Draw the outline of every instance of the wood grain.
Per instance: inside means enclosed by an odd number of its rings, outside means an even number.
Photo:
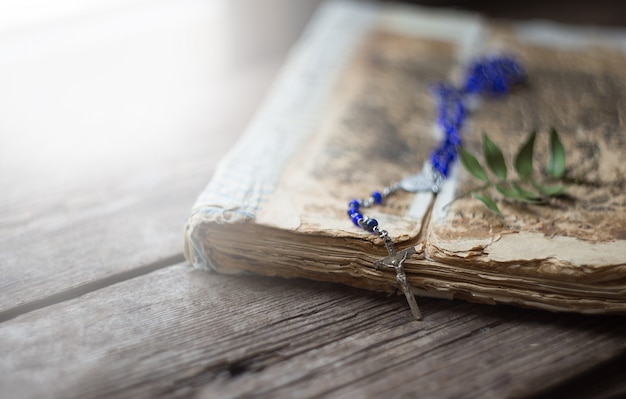
[[[75,165],[75,173],[65,176],[65,183],[51,184],[45,181],[30,178],[27,166],[14,170],[4,189],[7,196],[0,209],[0,262],[3,277],[0,281],[0,320],[15,314],[15,307],[23,306],[75,290],[117,274],[152,265],[182,253],[182,232],[184,219],[195,198],[209,179],[218,160],[234,141],[249,119],[281,62],[280,58],[273,58],[266,63],[242,72],[233,80],[230,94],[224,96],[221,106],[215,109],[216,114],[206,132],[187,131],[180,134],[180,139],[190,143],[186,151],[174,150],[167,160],[156,154],[147,154],[140,163],[137,159],[126,159],[127,170],[109,170],[104,166],[85,176],[80,163]]]
[[[195,271],[184,263],[120,283],[50,307],[25,314],[0,325],[3,355],[0,361],[0,387],[11,397],[160,397],[188,397],[195,393],[202,397],[386,397],[391,393],[397,397],[483,397],[525,396],[578,375],[620,354],[626,347],[626,326],[617,318],[562,315],[513,308],[474,305],[456,301],[420,300],[426,320],[420,324],[412,320],[402,297],[393,297],[327,283],[254,277],[232,277]],[[623,378],[616,388],[625,389]]]
[[[180,261],[183,219],[193,200],[210,175],[217,159],[244,126],[281,61],[277,57],[224,83],[231,93],[215,92],[218,103],[205,130],[175,132],[177,136],[154,138],[180,142],[166,153],[129,154],[118,165],[78,163],[51,179],[44,172],[55,165],[40,164],[38,171],[29,167],[29,154],[12,154],[11,169],[0,175],[0,273],[0,398],[192,397],[461,397],[615,397],[626,394],[624,318],[561,315],[507,307],[482,306],[456,301],[419,299],[426,320],[421,325],[412,321],[404,299],[328,283],[247,276],[235,277],[203,273]],[[2,139],[17,138],[4,129]]]

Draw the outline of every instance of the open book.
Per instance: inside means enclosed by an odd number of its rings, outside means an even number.
[[[503,215],[494,214],[475,198],[458,196],[478,183],[457,164],[439,193],[399,193],[367,211],[388,231],[398,249],[414,247],[417,253],[406,260],[403,267],[416,295],[455,298],[491,304],[502,303],[560,311],[591,313],[626,313],[626,55],[626,34],[534,23],[511,24],[486,20],[472,14],[443,12],[405,6],[330,1],[322,7],[292,53],[273,89],[240,141],[221,162],[216,173],[192,209],[185,226],[185,255],[193,265],[226,273],[250,272],[270,276],[297,277],[336,282],[377,291],[398,290],[394,269],[376,269],[373,263],[388,254],[380,237],[355,227],[346,214],[348,200],[361,197],[417,172],[441,138],[435,123],[435,107],[427,89],[433,82],[457,82],[464,64],[481,54],[511,53],[525,66],[530,84],[505,97],[485,100],[469,115],[462,134],[467,149],[479,153],[481,132],[485,131],[509,158],[533,130],[537,130],[536,157],[548,148],[548,130],[557,128],[567,153],[567,176],[575,176],[566,198],[555,198],[547,205],[519,204],[494,195]]]

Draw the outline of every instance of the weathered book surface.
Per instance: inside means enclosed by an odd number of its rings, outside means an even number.
[[[503,24],[460,13],[451,14],[422,9],[337,2],[325,5],[291,55],[274,89],[236,147],[229,153],[191,211],[185,227],[185,255],[196,266],[226,273],[251,272],[269,276],[300,277],[341,283],[373,290],[392,291],[398,288],[394,270],[375,270],[373,263],[387,254],[381,239],[355,227],[345,213],[348,200],[362,197],[419,170],[440,138],[428,86],[434,82],[457,81],[463,64],[477,55],[503,51],[514,55],[525,65],[530,84],[508,96],[480,103],[469,117],[462,136],[469,150],[478,150],[481,132],[486,131],[506,154],[513,154],[531,130],[547,133],[537,135],[537,159],[547,147],[548,128],[557,128],[567,151],[568,176],[573,177],[568,197],[553,199],[547,206],[527,205],[497,200],[503,215],[493,214],[472,197],[453,200],[476,183],[457,166],[440,193],[399,193],[369,212],[390,233],[399,248],[415,246],[418,253],[406,260],[405,269],[415,294],[586,313],[626,313],[626,166],[623,158],[626,148],[626,34],[582,30],[542,24]]]

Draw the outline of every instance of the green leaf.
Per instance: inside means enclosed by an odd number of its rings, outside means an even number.
[[[534,187],[536,187],[543,195],[550,196],[558,196],[564,194],[569,188],[569,186],[567,186],[559,184],[551,186],[544,186],[537,183],[533,183]]]
[[[537,202],[541,200],[540,196],[537,194],[533,192],[527,190],[522,187],[517,183],[513,181],[512,185],[515,191],[521,195],[526,201],[531,202]]]
[[[536,203],[540,200],[539,196],[531,192],[527,191],[522,188],[517,184],[513,182],[511,183],[512,187],[509,187],[503,184],[495,184],[497,191],[501,193],[504,197],[524,202]]]
[[[507,173],[507,169],[502,152],[498,146],[490,140],[486,133],[483,133],[483,153],[488,166],[491,171],[499,178],[506,181]]]
[[[494,200],[488,197],[486,197],[475,192],[472,192],[472,197],[473,197],[479,200],[491,211],[497,214],[501,214],[501,213]]]
[[[459,146],[459,152],[461,157],[461,161],[466,170],[470,173],[475,177],[485,182],[490,182],[485,171],[476,158],[470,153],[463,148]]]
[[[565,170],[565,153],[564,148],[559,138],[557,131],[553,127],[550,132],[550,156],[547,169],[549,175],[554,178],[557,179],[561,178],[564,174]]]
[[[515,158],[514,165],[516,171],[519,176],[522,180],[526,179],[531,175],[533,167],[533,160],[534,144],[536,136],[536,131],[533,131],[527,140],[520,148]]]
[[[524,200],[525,198],[521,195],[514,189],[507,186],[503,184],[497,183],[495,187],[500,194],[507,198],[513,199]]]

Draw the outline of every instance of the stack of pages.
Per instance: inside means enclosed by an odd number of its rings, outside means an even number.
[[[504,23],[469,14],[403,6],[331,1],[322,7],[289,57],[277,82],[239,142],[225,158],[192,209],[185,226],[185,255],[194,265],[225,273],[243,273],[331,281],[377,291],[399,290],[393,268],[375,269],[374,262],[388,254],[380,237],[355,227],[346,213],[349,200],[363,197],[419,171],[441,139],[429,86],[438,82],[460,83],[464,65],[485,54],[510,54],[521,62],[528,73],[528,84],[505,96],[475,103],[462,132],[464,147],[475,155],[481,153],[481,136],[484,131],[502,150],[508,162],[533,130],[537,132],[534,155],[538,170],[548,156],[550,129],[557,129],[566,152],[567,195],[554,197],[542,205],[510,200],[492,191],[501,215],[493,212],[477,199],[461,195],[480,183],[457,163],[438,194],[400,192],[367,211],[391,236],[398,250],[413,246],[417,253],[407,259],[403,266],[415,294],[494,304],[501,303],[559,311],[590,313],[626,313],[626,53],[626,34],[540,23]]]

